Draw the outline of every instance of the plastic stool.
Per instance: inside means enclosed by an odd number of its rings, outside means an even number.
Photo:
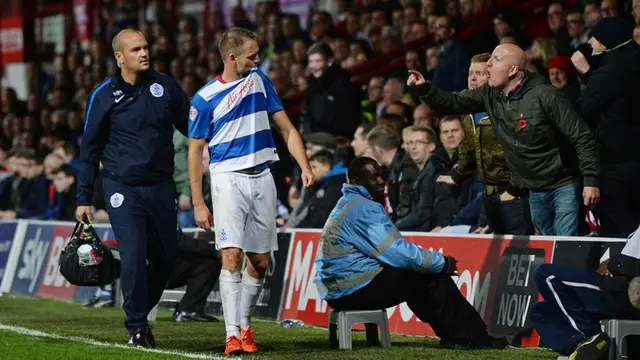
[[[391,348],[390,335],[386,310],[365,310],[339,311],[329,310],[329,338],[330,344],[334,347],[338,346],[341,349],[352,349],[352,339],[351,330],[355,324],[364,323],[366,332],[367,345],[373,346],[381,344],[378,337],[378,328],[379,326],[382,338],[382,348]]]
[[[636,320],[628,320],[610,319],[608,320],[602,320],[601,323],[604,332],[608,334],[611,339],[611,344],[609,348],[609,360],[617,360],[628,359],[626,352],[623,347],[624,337],[631,335],[640,335],[640,321]]]

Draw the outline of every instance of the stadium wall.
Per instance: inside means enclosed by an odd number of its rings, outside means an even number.
[[[595,270],[602,257],[620,253],[626,240],[589,237],[556,237],[540,236],[524,237],[481,235],[462,235],[407,232],[403,234],[406,239],[426,248],[454,256],[459,260],[459,275],[454,279],[462,293],[479,312],[493,335],[522,335],[522,346],[538,346],[538,336],[530,329],[529,314],[532,305],[540,299],[531,277],[541,263],[556,263]],[[0,292],[21,295],[45,297],[83,302],[92,297],[97,289],[90,287],[77,287],[68,283],[58,271],[58,262],[60,253],[73,231],[74,223],[41,221],[0,221]],[[318,248],[320,231],[291,229],[279,233],[279,251],[273,254],[265,285],[254,314],[265,319],[278,320],[290,318],[302,320],[308,325],[327,326],[327,303],[321,300],[313,281],[316,275],[314,260]],[[419,321],[404,302],[387,310],[391,332],[400,334],[433,336],[433,332],[428,325]],[[221,313],[220,298],[217,286],[210,295],[208,308],[214,313]],[[114,242],[114,235],[109,225],[95,225],[103,241]],[[214,234],[187,228],[186,232],[197,238],[211,238]]]

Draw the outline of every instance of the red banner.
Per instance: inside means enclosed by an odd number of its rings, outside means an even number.
[[[91,5],[89,0],[73,0],[74,28],[74,34],[75,40],[79,43],[86,43],[91,40],[92,32],[92,16]]]
[[[72,300],[74,297],[76,286],[69,283],[61,274],[58,267],[60,254],[72,234],[73,227],[68,226],[55,226],[53,236],[40,281],[38,296],[49,297],[60,299]]]
[[[500,284],[531,287],[529,280],[532,270],[531,265],[536,256],[525,253],[533,250],[544,255],[538,262],[551,262],[554,241],[536,240],[516,240],[455,236],[439,236],[411,235],[404,237],[424,248],[442,252],[459,260],[459,276],[454,278],[461,292],[476,309],[488,325],[499,324],[512,326],[517,323],[525,324],[529,308],[538,299],[526,294],[513,294],[506,292],[497,296]],[[284,285],[284,298],[281,319],[289,318],[302,320],[309,325],[327,326],[327,303],[320,299],[314,280],[316,273],[314,261],[318,248],[320,232],[297,231],[293,236],[288,259]],[[417,319],[405,303],[387,309],[390,329],[394,333],[416,335],[434,336],[432,329],[426,324]],[[538,345],[536,334],[523,343],[530,346]],[[494,313],[494,301],[499,301],[495,305],[498,310]],[[510,249],[509,254],[504,254],[506,248]],[[501,280],[501,264],[504,276]]]
[[[11,17],[0,19],[0,63],[4,65],[9,63],[20,62],[24,61],[24,41],[22,25],[23,27],[23,20],[21,16],[15,16]]]

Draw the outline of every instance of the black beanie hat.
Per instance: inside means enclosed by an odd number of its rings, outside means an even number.
[[[589,37],[593,37],[605,46],[609,50],[610,50],[633,38],[633,27],[631,23],[624,18],[620,17],[607,17],[602,19],[597,23],[594,26],[589,35]]]

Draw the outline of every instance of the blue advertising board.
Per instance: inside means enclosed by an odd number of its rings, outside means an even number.
[[[19,260],[14,279],[12,284],[11,293],[16,294],[33,296],[37,294],[39,281],[49,249],[56,225],[42,224],[29,224],[26,230],[24,243],[19,256]]]
[[[6,267],[13,241],[13,240],[17,226],[17,222],[9,222],[5,223],[0,223],[0,281],[3,277],[4,273]]]

